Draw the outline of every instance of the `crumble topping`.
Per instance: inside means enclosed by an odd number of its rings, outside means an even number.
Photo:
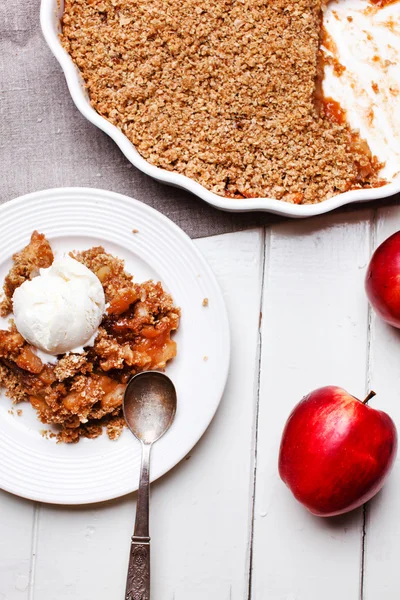
[[[9,315],[12,311],[12,297],[15,290],[18,287],[26,280],[30,279],[39,274],[39,268],[49,268],[55,259],[49,243],[46,239],[44,235],[34,231],[31,237],[30,244],[24,248],[21,252],[16,253],[13,257],[14,264],[5,279],[3,290],[5,298],[0,304],[0,316],[5,317]]]
[[[127,136],[143,157],[156,166],[188,176],[219,195],[235,198],[271,196],[292,203],[315,203],[350,189],[379,185],[378,172],[382,166],[345,122],[334,122],[326,115],[323,103],[316,102],[316,87],[321,74],[320,46],[323,0],[206,0],[200,4],[194,0],[66,0],[61,41],[83,75],[93,107]]]
[[[71,256],[84,264],[98,276],[103,286],[108,307],[93,347],[87,348],[83,354],[68,354],[60,355],[56,364],[44,364],[16,329],[11,320],[9,330],[0,330],[0,384],[14,403],[29,401],[36,410],[42,423],[56,425],[58,429],[57,440],[65,442],[78,442],[81,436],[92,438],[100,436],[105,426],[109,439],[116,439],[123,429],[122,402],[126,385],[131,376],[141,371],[152,369],[163,370],[168,362],[176,355],[176,344],[171,338],[171,333],[179,327],[180,310],[174,306],[171,296],[164,291],[161,284],[150,281],[139,284],[135,283],[131,275],[125,272],[123,261],[109,254],[101,247],[95,247],[83,252],[72,252]],[[38,267],[51,265],[53,258],[50,246],[43,235],[34,231],[29,245],[14,257],[14,264],[7,277],[4,289],[6,296],[4,310],[10,310],[13,291],[26,279],[38,274]]]

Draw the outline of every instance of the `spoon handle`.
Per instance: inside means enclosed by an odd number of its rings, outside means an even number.
[[[150,600],[150,548],[149,525],[149,502],[150,484],[149,480],[150,466],[150,458],[151,444],[146,444],[142,443],[142,456],[140,480],[138,494],[136,516],[134,534],[132,537],[126,589],[125,596],[125,600]]]

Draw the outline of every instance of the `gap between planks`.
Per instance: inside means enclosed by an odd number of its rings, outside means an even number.
[[[36,563],[38,542],[40,513],[40,503],[36,502],[34,509],[34,514],[32,526],[31,543],[31,555],[30,562],[29,579],[28,596],[28,600],[34,600],[35,590],[34,592],[35,581]]]
[[[365,564],[366,555],[367,531],[368,503],[363,505],[362,512],[361,537],[361,553],[360,576],[360,591],[359,596],[360,600],[364,600],[365,572],[366,565]],[[368,302],[367,344],[367,355],[366,384],[365,391],[367,395],[371,391],[372,379],[372,310],[370,305]],[[369,241],[369,254],[371,257],[375,247],[377,230],[377,225],[378,209],[374,208],[370,224]]]
[[[258,329],[258,350],[256,360],[257,371],[256,375],[255,398],[254,426],[253,443],[253,466],[251,486],[252,501],[250,515],[250,532],[248,560],[248,600],[252,599],[252,582],[253,560],[254,536],[255,514],[256,489],[257,473],[257,455],[258,435],[260,396],[261,378],[262,338],[262,324],[264,304],[264,290],[266,279],[266,273],[269,267],[271,228],[264,227],[261,241],[262,245],[260,299],[260,315]]]

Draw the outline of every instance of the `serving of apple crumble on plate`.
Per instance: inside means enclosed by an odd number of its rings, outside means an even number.
[[[0,449],[0,489],[34,500],[62,504],[80,504],[108,500],[137,490],[140,465],[140,444],[122,423],[120,403],[124,386],[132,374],[148,369],[166,370],[176,389],[179,401],[174,424],[155,446],[152,457],[152,478],[157,479],[183,459],[203,435],[215,414],[223,394],[230,364],[230,332],[224,297],[212,270],[196,244],[172,221],[146,204],[120,194],[94,188],[61,188],[33,193],[1,205],[0,268],[0,286],[6,286],[1,306],[4,317],[0,318]],[[212,259],[214,251],[212,243],[208,248]]]
[[[94,438],[100,435],[105,426],[110,439],[116,439],[124,426],[121,406],[126,384],[132,375],[145,370],[162,370],[176,354],[176,344],[170,336],[179,326],[180,310],[176,308],[170,295],[164,291],[162,285],[151,280],[143,283],[135,283],[132,276],[125,271],[123,261],[107,252],[100,246],[83,251],[70,252],[70,256],[94,273],[102,285],[107,307],[92,345],[85,347],[81,353],[69,352],[57,355],[50,363],[42,359],[43,355],[19,333],[11,314],[14,294],[20,286],[39,275],[39,269],[48,269],[53,264],[54,256],[50,245],[45,236],[34,231],[30,243],[13,257],[14,264],[6,277],[4,285],[4,298],[0,306],[2,316],[11,316],[9,330],[0,330],[0,382],[15,403],[29,400],[43,423],[57,426],[57,440],[65,442],[77,442],[81,437]]]

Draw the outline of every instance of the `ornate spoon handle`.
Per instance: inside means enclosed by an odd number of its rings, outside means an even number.
[[[150,458],[151,444],[146,444],[142,443],[142,458],[140,480],[138,495],[136,517],[134,533],[132,538],[129,565],[128,570],[125,600],[150,600],[150,548],[149,525],[149,494],[150,490],[149,475]]]
[[[128,571],[126,593],[125,600],[150,600],[150,538],[141,538],[133,536],[131,546],[129,566]]]

